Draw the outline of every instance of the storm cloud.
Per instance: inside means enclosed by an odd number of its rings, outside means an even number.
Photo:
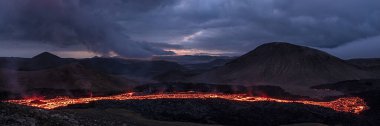
[[[282,41],[329,50],[333,53],[339,55],[347,51],[341,47],[355,43],[365,49],[372,45],[361,41],[371,38],[372,43],[378,43],[380,32],[380,0],[309,0],[305,1],[299,0],[115,0],[109,1],[99,0],[1,0],[0,31],[2,39],[21,39],[48,43],[58,46],[84,44],[89,50],[106,55],[111,52],[128,57],[145,57],[153,55],[165,55],[174,53],[164,50],[169,48],[182,49],[217,50],[241,54],[253,49],[261,44],[274,41]],[[359,55],[373,56],[372,53],[380,53],[377,51]]]
[[[263,43],[275,41],[284,41],[309,46],[324,48],[335,48],[351,42],[376,36],[380,34],[380,1],[374,0],[366,0],[362,1],[354,0],[338,0],[334,1],[324,0],[310,0],[306,1],[292,0],[241,0],[237,1],[223,0],[193,0],[189,1],[183,0],[169,7],[161,8],[151,12],[143,14],[142,16],[128,21],[133,24],[125,27],[132,29],[139,28],[150,32],[133,31],[129,33],[140,38],[147,36],[153,40],[162,39],[161,41],[167,41],[175,43],[179,43],[187,47],[203,49],[214,49],[246,52]],[[153,17],[152,20],[146,18]],[[163,39],[162,36],[167,36]]]
[[[86,46],[90,50],[105,56],[115,53],[118,55],[125,57],[148,57],[154,55],[169,55],[174,53],[172,52],[165,51],[148,42],[142,41],[138,41],[131,39],[120,25],[116,21],[112,15],[107,15],[108,8],[96,8],[96,6],[88,6],[93,1],[61,0],[1,0],[1,11],[0,34],[2,40],[19,40],[24,42],[43,43],[64,47],[81,44]],[[101,3],[97,3],[97,5],[107,6],[105,4]]]

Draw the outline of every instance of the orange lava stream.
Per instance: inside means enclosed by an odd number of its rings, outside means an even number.
[[[364,100],[358,97],[354,97],[340,98],[336,100],[327,102],[321,102],[301,100],[285,100],[272,98],[262,97],[257,97],[247,96],[244,94],[228,94],[206,93],[178,93],[164,94],[142,95],[132,95],[135,93],[124,93],[124,94],[109,96],[99,97],[79,98],[59,97],[52,99],[45,99],[39,100],[33,99],[11,100],[5,101],[8,102],[23,105],[35,107],[45,109],[53,109],[66,106],[73,104],[81,104],[88,103],[93,101],[106,100],[129,100],[162,99],[216,99],[216,98],[229,100],[233,101],[252,102],[269,102],[290,103],[299,103],[303,104],[314,105],[323,107],[330,108],[336,111],[355,113],[357,114],[369,108],[364,101]]]

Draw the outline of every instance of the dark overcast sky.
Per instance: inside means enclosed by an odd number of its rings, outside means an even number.
[[[374,57],[380,57],[380,0],[0,0],[0,56],[18,56],[29,57],[41,51],[53,51],[69,57],[86,57],[94,54],[109,55],[118,55],[126,57],[148,57],[154,55],[171,55],[175,52],[179,54],[195,54],[200,53],[232,55],[239,55],[251,50],[261,44],[274,41],[283,41],[318,48],[343,58]]]

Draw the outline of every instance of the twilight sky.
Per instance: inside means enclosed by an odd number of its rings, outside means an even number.
[[[149,57],[153,55],[198,54],[223,55],[240,55],[251,50],[264,43],[275,41],[284,41],[296,44],[308,46],[324,50],[342,58],[357,58],[380,57],[380,0],[375,0],[0,0],[0,56],[11,56],[30,57],[43,51],[50,51],[65,57],[90,57],[96,55],[131,57]]]

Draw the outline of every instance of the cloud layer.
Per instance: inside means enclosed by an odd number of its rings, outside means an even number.
[[[219,50],[230,52],[244,53],[264,43],[274,41],[283,41],[320,48],[328,48],[335,49],[352,42],[358,42],[364,49],[372,45],[358,41],[380,35],[380,0],[309,0],[305,1],[297,0],[167,0],[114,0],[110,1],[100,0],[12,0],[16,2],[6,0],[0,0],[2,8],[0,14],[0,31],[2,39],[22,39],[45,42],[60,46],[79,44],[84,44],[91,50],[99,53],[106,54],[112,51],[127,57],[143,57],[164,54],[173,54],[162,49],[173,48],[179,49],[190,48],[202,50]],[[337,54],[344,53],[342,49],[333,52]],[[170,44],[180,45],[175,46]]]
[[[110,9],[104,8],[97,8],[88,6],[92,1],[62,0],[1,0],[1,6],[2,10],[0,27],[1,27],[0,35],[2,40],[19,40],[24,42],[43,43],[47,43],[53,45],[65,47],[73,45],[85,45],[90,50],[106,56],[115,53],[124,57],[148,57],[153,55],[174,54],[171,52],[165,51],[154,46],[150,43],[142,41],[136,41],[127,36],[122,26],[120,26],[112,16],[106,15],[106,12]],[[96,5],[102,5],[100,3]]]

